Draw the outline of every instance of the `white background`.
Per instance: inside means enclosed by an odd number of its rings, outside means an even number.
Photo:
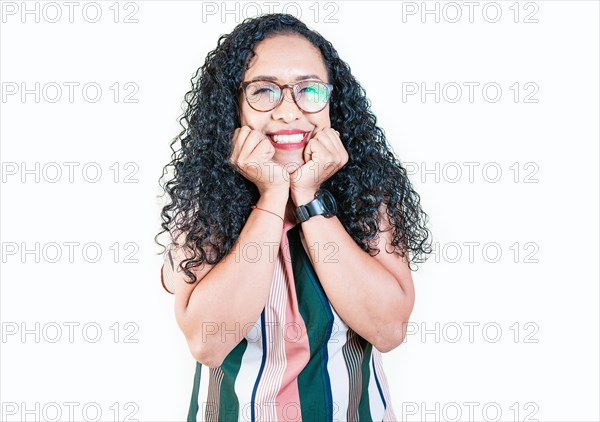
[[[301,12],[303,21],[330,40],[364,88],[393,149],[408,168],[429,220],[438,252],[415,272],[416,301],[406,342],[383,356],[397,418],[408,421],[453,420],[480,420],[599,421],[598,267],[599,7],[596,1],[476,2],[471,19],[466,2],[358,2],[278,3],[274,11]],[[173,298],[160,285],[161,249],[154,242],[162,203],[157,180],[170,156],[169,142],[181,130],[177,122],[190,78],[220,37],[256,10],[237,3],[216,3],[149,1],[97,3],[103,14],[94,24],[95,6],[76,1],[72,21],[65,3],[2,2],[1,41],[1,158],[2,162],[1,379],[2,420],[52,420],[58,408],[69,421],[69,402],[73,402],[75,420],[94,420],[96,407],[102,410],[101,420],[173,421],[186,419],[195,364],[173,315]],[[81,93],[85,83],[99,84],[103,96],[95,103]],[[434,89],[439,82],[439,103],[434,94],[401,96],[411,87]],[[103,173],[95,184],[81,174],[86,163],[90,178],[98,166]],[[95,249],[81,249],[97,243],[103,256],[94,264]],[[71,183],[66,162],[78,163]],[[66,242],[77,242],[71,263]],[[77,83],[71,103],[66,83]],[[454,103],[456,85],[462,88],[462,97]],[[206,394],[207,371],[204,367],[202,396]],[[467,82],[476,84],[470,101]],[[24,6],[40,13],[22,15]],[[424,6],[440,13],[422,15]],[[496,103],[495,85],[503,90]],[[63,96],[53,103],[59,85]],[[266,13],[269,4],[255,2]],[[33,91],[22,99],[22,87]],[[124,181],[133,172],[133,184]]]

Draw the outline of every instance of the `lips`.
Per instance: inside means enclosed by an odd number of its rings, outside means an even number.
[[[275,132],[266,133],[270,141],[275,148],[286,150],[300,149],[304,147],[308,141],[309,136],[311,132],[297,129],[286,129]],[[276,135],[294,135],[296,134],[303,134],[304,136],[300,142],[289,143],[279,143],[275,142],[273,137]]]

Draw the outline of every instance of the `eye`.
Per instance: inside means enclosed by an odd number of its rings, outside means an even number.
[[[272,88],[268,87],[260,87],[258,88],[252,89],[251,92],[252,95],[256,95],[264,93],[271,93],[275,91]]]
[[[256,82],[248,86],[248,90],[249,94],[253,96],[258,95],[265,94],[265,93],[270,95],[275,93],[278,91],[278,87],[272,84],[263,82]]]
[[[328,91],[325,85],[323,84],[312,82],[302,87],[299,92],[303,96],[304,96],[306,100],[314,102],[326,101],[328,95]]]

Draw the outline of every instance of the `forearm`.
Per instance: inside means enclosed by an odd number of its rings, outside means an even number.
[[[412,304],[394,275],[367,253],[361,249],[347,232],[337,217],[326,218],[321,215],[312,217],[301,225],[312,263],[328,298],[338,314],[351,328],[381,351],[389,351],[402,341],[405,325],[412,310]],[[292,197],[296,205],[309,203],[315,195],[294,194]],[[387,253],[384,249],[378,253]]]
[[[192,325],[187,329],[194,333],[192,342],[199,355],[206,356],[213,360],[221,360],[241,341],[245,334],[257,320],[266,303],[270,289],[282,233],[282,221],[276,216],[262,210],[255,209],[251,213],[236,242],[230,253],[219,262],[198,284],[192,293],[186,311],[186,319]],[[268,192],[259,199],[257,206],[283,216],[289,192]]]

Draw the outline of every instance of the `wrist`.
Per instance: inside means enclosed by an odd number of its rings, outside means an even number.
[[[269,190],[262,192],[256,204],[257,206],[261,207],[265,207],[269,209],[276,210],[282,216],[289,198],[289,191],[285,191],[276,189],[278,190]]]
[[[315,195],[317,191],[316,189],[307,189],[303,190],[297,189],[291,189],[291,197],[296,207],[306,204],[314,199],[315,199]]]
[[[269,190],[261,193],[260,197],[256,204],[251,207],[254,208],[258,208],[263,210],[274,214],[280,218],[285,222],[285,216],[284,218],[287,203],[288,201],[289,192],[285,192],[281,190]]]
[[[289,197],[290,191],[289,192],[289,187],[284,187],[286,188],[273,188],[260,192],[259,191],[260,197],[261,198],[271,198],[275,200],[280,199],[284,199],[286,200],[286,202]]]

